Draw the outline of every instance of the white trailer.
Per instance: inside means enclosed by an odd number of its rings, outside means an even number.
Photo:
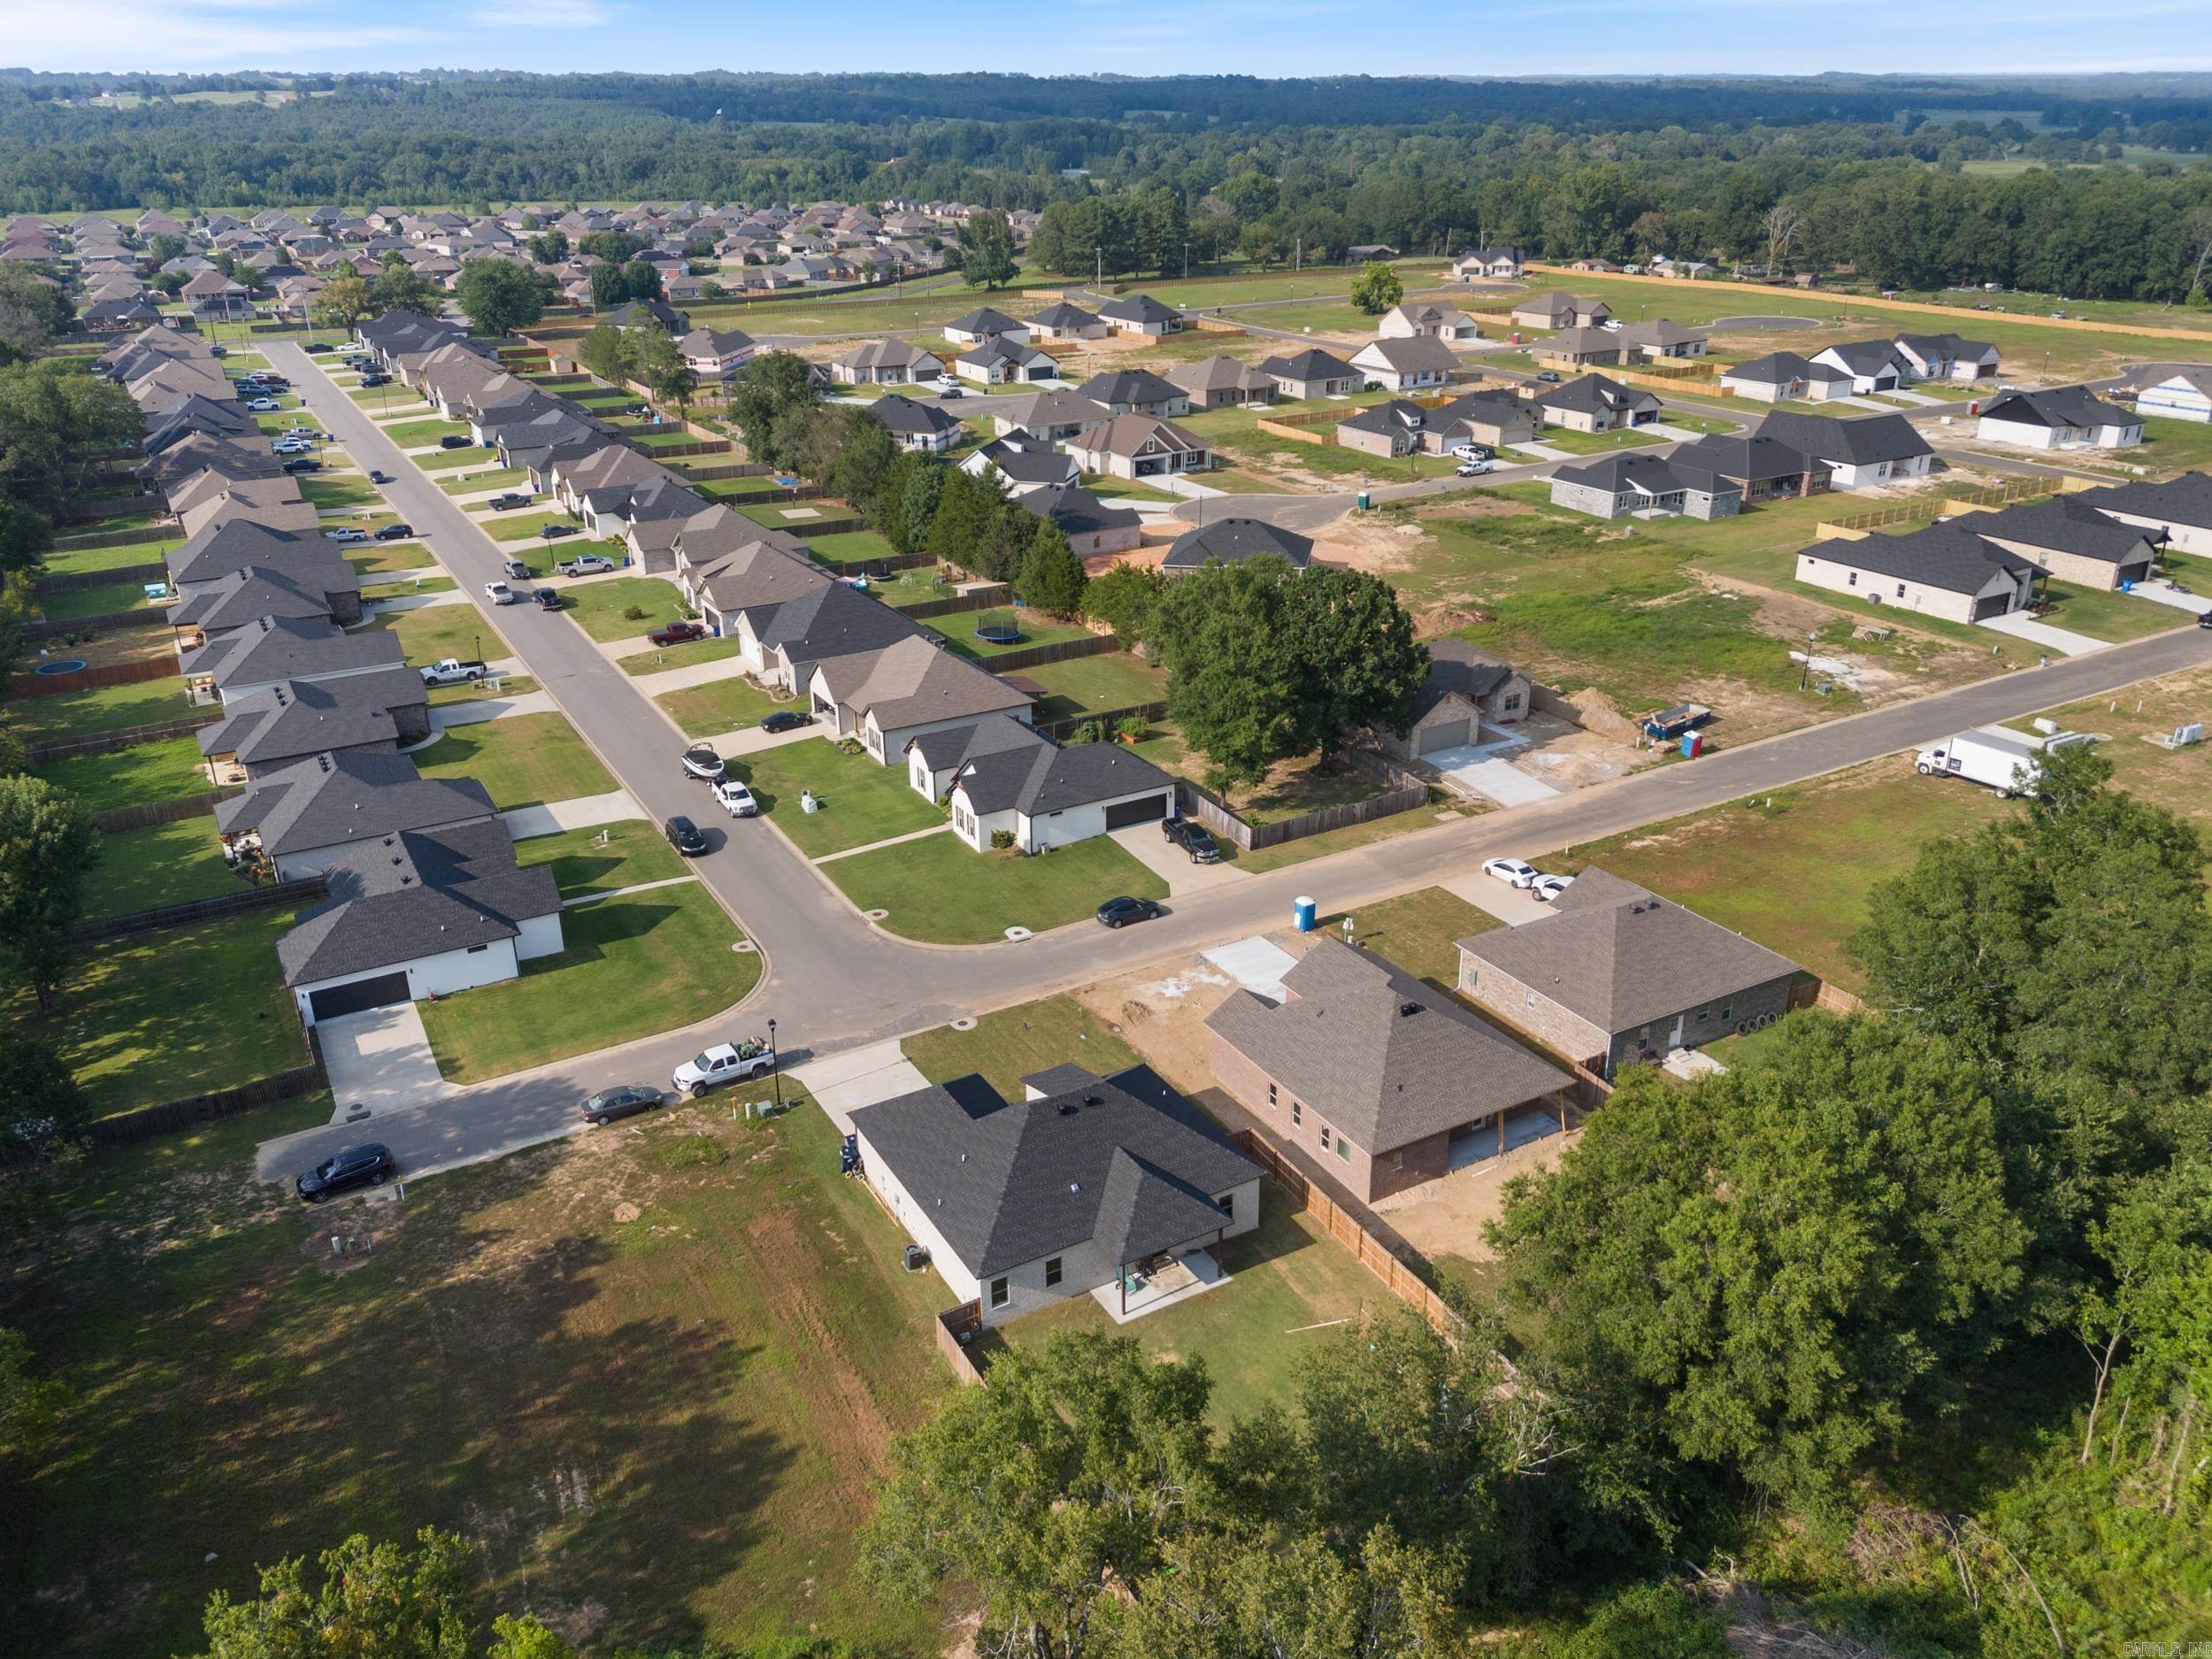
[[[1917,753],[1915,764],[1919,774],[1963,778],[1993,789],[2000,796],[2034,794],[2041,771],[2041,757],[2045,750],[2096,741],[2086,733],[2055,732],[2041,735],[2031,735],[2000,727],[1978,728],[1955,735]]]

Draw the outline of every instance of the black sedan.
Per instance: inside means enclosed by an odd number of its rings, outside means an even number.
[[[643,1086],[622,1086],[593,1094],[581,1102],[580,1115],[593,1125],[603,1126],[612,1120],[655,1110],[661,1105],[663,1098],[660,1089]]]
[[[759,723],[759,729],[764,732],[773,733],[799,728],[811,724],[811,716],[806,712],[795,710],[777,710],[763,718]]]
[[[356,1188],[383,1184],[396,1172],[396,1164],[388,1148],[381,1144],[371,1143],[342,1148],[328,1160],[296,1178],[296,1189],[302,1202],[321,1203]]]
[[[370,481],[373,484],[382,484],[391,482],[391,476],[379,470],[372,470],[369,474]]]
[[[670,844],[683,856],[698,856],[705,855],[709,849],[706,839],[691,819],[682,815],[668,818],[664,831]]]
[[[1096,919],[1102,925],[1110,928],[1118,928],[1128,924],[1154,918],[1164,913],[1161,906],[1151,900],[1123,895],[1108,900],[1097,908]]]

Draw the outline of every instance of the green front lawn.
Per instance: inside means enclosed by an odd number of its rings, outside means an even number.
[[[964,1075],[979,1072],[1009,1101],[1022,1098],[1022,1078],[1067,1063],[1079,1064],[1096,1074],[1106,1075],[1140,1063],[1141,1056],[1073,997],[1063,994],[980,1017],[972,1030],[961,1033],[946,1025],[902,1040],[902,1052],[931,1083],[942,1083]]]
[[[657,647],[619,658],[617,664],[631,676],[648,675],[703,663],[725,660],[740,653],[740,641],[733,637],[707,637],[665,647]]]
[[[273,943],[292,925],[292,912],[278,910],[87,948],[76,960],[54,1019],[43,1023],[19,995],[8,1003],[12,1018],[34,1029],[45,1028],[58,1042],[75,1078],[98,1111],[117,1111],[242,1084],[304,1063],[305,1047],[292,1000],[282,983]],[[211,820],[199,826],[211,835]]]
[[[495,450],[472,446],[447,450],[443,449],[411,456],[408,459],[411,465],[425,473],[439,474],[465,468],[495,469],[498,464]]]
[[[1538,433],[1533,442],[1577,456],[1601,454],[1620,449],[1655,446],[1668,441],[1643,428],[1619,428],[1600,433],[1585,433],[1551,426]]]
[[[595,641],[616,641],[641,635],[687,615],[681,593],[671,582],[657,578],[622,576],[577,584],[562,589],[565,611]]]
[[[987,943],[1002,939],[1006,929],[1018,926],[1037,932],[1088,919],[1102,901],[1121,895],[1164,900],[1167,885],[1108,836],[1087,840],[1033,858],[1010,852],[978,854],[949,832],[839,860],[819,866],[861,910],[886,910],[885,929],[915,940],[949,943]]]
[[[202,817],[103,837],[100,860],[86,888],[86,915],[97,917],[121,915],[243,890],[245,884],[225,862],[212,817]]]
[[[403,449],[438,444],[448,436],[469,436],[470,427],[464,422],[432,418],[386,424],[380,428],[392,442]],[[480,456],[488,452],[480,449],[476,449]]]
[[[1429,887],[1361,907],[1352,913],[1356,942],[1417,978],[1441,988],[1451,989],[1458,982],[1459,954],[1455,941],[1503,925],[1495,917],[1441,887]],[[1325,916],[1320,926],[1325,933],[1340,933],[1344,912]]]
[[[490,515],[480,519],[481,526],[493,540],[503,542],[540,537],[549,525],[573,525],[575,521],[565,510],[518,511]]]
[[[500,810],[607,794],[618,786],[561,713],[520,714],[450,727],[434,742],[411,755],[425,778],[473,778],[483,784]]]
[[[633,819],[526,839],[515,844],[518,863],[523,866],[550,865],[564,897],[605,892],[689,873],[686,862],[669,847],[660,828],[650,821]]]
[[[526,486],[529,474],[525,468],[494,466],[483,471],[464,472],[451,478],[440,478],[437,481],[442,491],[449,495],[467,495],[492,489],[513,490],[518,486]]]
[[[732,771],[751,787],[762,808],[809,858],[841,851],[946,824],[946,813],[910,787],[903,767],[884,767],[864,754],[847,755],[828,740],[803,739],[732,762]],[[810,815],[801,810],[801,795],[810,789],[822,809]]]
[[[613,898],[567,910],[563,915],[564,950],[523,964],[519,978],[419,1005],[441,1071],[449,1081],[472,1083],[694,1023],[732,1005],[749,992],[760,976],[760,954],[732,950],[740,934],[714,898],[695,883]]]
[[[731,678],[658,695],[655,700],[689,737],[704,738],[751,726],[773,710],[797,706],[794,701],[780,703],[741,677]]]
[[[539,688],[534,680],[526,674],[513,673],[491,679],[428,688],[427,700],[432,706],[481,700],[495,697],[502,699],[518,697]]]
[[[459,603],[427,607],[376,617],[365,626],[393,632],[402,640],[407,662],[420,667],[447,657],[498,660],[510,655],[505,641],[472,604]]]
[[[6,704],[6,718],[32,741],[88,735],[180,718],[192,711],[180,675],[81,691],[13,700]]]
[[[1160,702],[1165,696],[1166,674],[1130,653],[1116,652],[1038,665],[1018,671],[1020,679],[1033,681],[1047,691],[1036,708],[1037,718],[1047,721]]]
[[[111,751],[50,761],[32,768],[32,772],[96,812],[141,803],[199,795],[215,788],[204,767],[196,738],[187,735]]]
[[[434,556],[419,541],[396,541],[350,545],[346,554],[349,562],[364,576],[426,568],[434,564]]]
[[[311,477],[303,478],[300,483],[301,497],[319,509],[382,504],[382,499],[376,488],[364,479]]]
[[[2117,643],[2191,625],[2189,613],[2149,599],[2133,597],[2116,591],[2083,588],[2052,579],[2046,583],[2045,593],[2055,605],[2037,619],[2105,641]]]

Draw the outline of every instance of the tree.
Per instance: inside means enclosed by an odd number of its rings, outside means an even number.
[[[1118,561],[1086,587],[1083,603],[1085,613],[1109,625],[1125,647],[1141,643],[1149,636],[1154,609],[1166,581],[1156,570]]]
[[[1430,652],[1414,638],[1413,624],[1389,587],[1373,575],[1340,567],[1315,565],[1283,589],[1279,641],[1299,670],[1299,700],[1294,742],[1302,749],[1315,749],[1325,760],[1349,730],[1369,726],[1386,728],[1402,739],[1410,728],[1414,701],[1426,677]]]
[[[42,570],[46,556],[54,543],[52,524],[42,515],[17,503],[0,497],[0,578],[21,572],[35,576]]]
[[[858,507],[879,528],[886,510],[886,486],[901,453],[885,426],[866,410],[848,407],[840,411],[839,438],[833,464],[824,479],[839,496]]]
[[[1678,1088],[1648,1068],[1634,1067],[1551,1174],[1516,1179],[1489,1236],[1503,1259],[1507,1305],[1540,1317],[1540,1358],[1684,1457],[1733,1472],[1763,1488],[1808,1502],[1831,1498],[1870,1450],[1894,1442],[1914,1416],[1956,1397],[1956,1371],[1988,1352],[2020,1275],[2025,1230],[2007,1202],[1994,1110],[1977,1070],[1952,1047],[1899,1022],[1801,1013],[1783,1023],[1768,1062]]]
[[[393,253],[386,257],[381,271],[371,288],[374,301],[383,312],[400,309],[427,316],[435,316],[441,308],[441,292],[434,285],[412,269],[398,253]]]
[[[783,458],[777,448],[780,419],[791,411],[813,408],[822,397],[807,362],[792,352],[780,349],[762,353],[749,360],[730,387],[728,399],[730,418],[743,437],[750,459],[775,466]]]
[[[627,232],[611,230],[588,234],[581,237],[576,244],[578,251],[618,266],[627,263],[648,244]]]
[[[557,265],[566,260],[570,252],[570,242],[565,233],[557,228],[530,235],[526,244],[533,259],[541,265]]]
[[[994,208],[972,213],[959,225],[956,240],[958,267],[968,287],[995,289],[1012,280],[1018,273],[1010,224],[1005,213]]]
[[[468,261],[461,271],[457,287],[457,300],[474,334],[497,339],[541,320],[550,284],[543,275],[520,261],[506,258],[480,258]]]
[[[71,930],[81,915],[83,887],[100,856],[100,836],[90,811],[45,780],[25,775],[0,778],[0,963],[35,998],[41,1013],[51,1017],[73,950]]]
[[[331,277],[317,293],[310,309],[310,321],[315,327],[343,330],[349,336],[361,319],[377,315],[380,308],[371,284],[357,273],[348,273]]]
[[[412,1551],[391,1541],[374,1544],[357,1532],[319,1556],[319,1584],[310,1586],[302,1557],[261,1569],[257,1599],[235,1602],[222,1590],[211,1594],[204,1619],[207,1659],[471,1659],[476,1645],[468,1584],[468,1548],[459,1536],[424,1528]]]
[[[69,302],[59,288],[31,267],[15,263],[0,263],[0,364],[29,360],[42,354],[55,335],[68,327],[72,315]]]
[[[1093,1646],[1096,1611],[1124,1586],[1143,1584],[1161,1564],[1166,1545],[1194,1525],[1209,1494],[1209,1382],[1202,1363],[1154,1363],[1133,1340],[1063,1333],[1035,1349],[1016,1348],[994,1362],[990,1387],[959,1391],[926,1425],[894,1444],[891,1475],[862,1534],[863,1571],[886,1592],[913,1601],[929,1600],[950,1579],[964,1585],[981,1605],[977,1650],[1050,1659],[1080,1659]]]
[[[2093,1451],[2099,1412],[2116,1363],[2131,1348],[2129,1383],[2154,1396],[2178,1387],[2212,1402],[2212,1159],[2200,1152],[2133,1183],[2104,1221],[2091,1225],[2089,1240],[2105,1271],[2099,1282],[2085,1294],[2076,1331],[2094,1371],[2079,1461],[2086,1466]]]
[[[0,1459],[14,1459],[36,1451],[44,1442],[68,1398],[68,1389],[58,1380],[38,1379],[31,1371],[31,1353],[27,1340],[19,1331],[0,1327]]]
[[[611,264],[602,264],[591,267],[588,280],[592,303],[595,308],[602,310],[612,309],[625,303],[630,297],[628,281],[622,266]]]
[[[1088,580],[1080,559],[1074,554],[1065,534],[1049,518],[1039,517],[1023,558],[1017,588],[1025,603],[1051,616],[1066,619],[1079,613]]]
[[[1732,1651],[1719,1621],[1682,1592],[1667,1584],[1634,1585],[1606,1599],[1566,1644],[1563,1659],[1728,1659]]]
[[[1182,726],[1187,744],[1207,755],[1214,778],[1224,783],[1256,783],[1272,762],[1296,751],[1300,672],[1278,640],[1284,583],[1294,579],[1286,562],[1264,554],[1231,565],[1212,565],[1169,584],[1155,607],[1150,644],[1168,672],[1168,716]]]
[[[680,413],[686,413],[699,384],[697,375],[686,360],[673,336],[660,328],[640,331],[641,348],[636,373],[654,398],[674,404]],[[812,414],[810,408],[802,413]]]
[[[640,345],[631,332],[602,319],[588,331],[578,348],[578,359],[588,372],[619,387],[636,373]]]
[[[487,1652],[486,1659],[576,1659],[574,1647],[533,1617],[500,1614],[493,1620],[494,1640]]]
[[[12,1116],[0,1124],[0,1135],[40,1161],[56,1156],[74,1145],[87,1111],[86,1101],[55,1041],[42,1033],[19,1028],[0,1031],[0,1100]]]
[[[622,265],[621,270],[625,294],[629,300],[657,300],[663,296],[663,283],[658,267],[642,259],[634,259]]]
[[[1375,316],[1389,311],[1402,302],[1404,295],[1402,280],[1394,266],[1379,261],[1367,264],[1354,280],[1350,297],[1356,309],[1367,315]]]
[[[49,515],[82,490],[100,457],[127,446],[143,435],[145,419],[124,387],[90,375],[81,365],[54,358],[0,367],[0,475],[12,498]]]

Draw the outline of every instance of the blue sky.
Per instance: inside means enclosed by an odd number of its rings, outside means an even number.
[[[1156,9],[1115,0],[839,0],[815,5],[745,0],[0,0],[0,62],[51,70],[516,68],[528,70],[1021,70],[1040,73],[1230,72],[1269,76],[1328,73],[1503,74],[1637,73],[1985,72],[2212,69],[2212,7],[2203,0],[1958,0],[1910,12],[1860,0],[1515,0],[1487,6],[1394,9],[1370,0],[1181,0]]]

